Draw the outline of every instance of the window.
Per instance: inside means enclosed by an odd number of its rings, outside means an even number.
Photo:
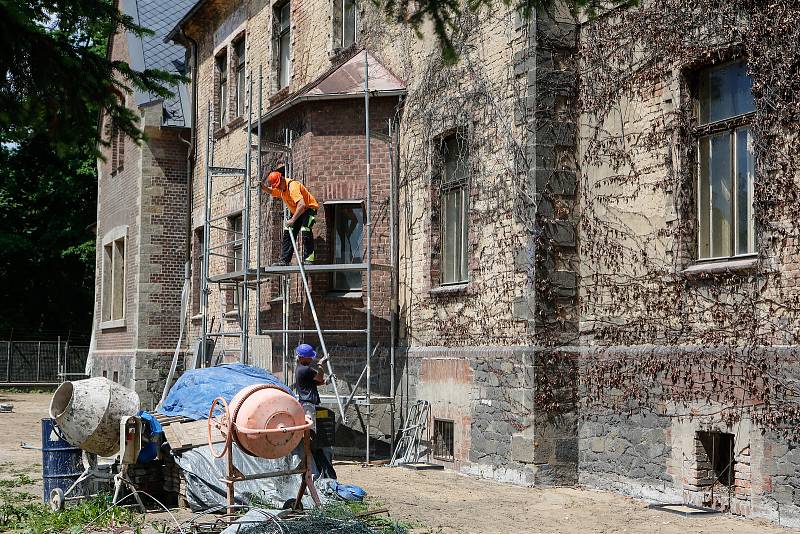
[[[122,171],[124,167],[125,137],[125,132],[116,126],[112,124],[111,129],[111,174],[113,175]]]
[[[204,241],[204,228],[198,228],[195,232],[195,247],[193,275],[193,300],[192,311],[194,316],[201,312],[203,279],[202,278],[203,274],[202,269],[203,257],[205,244]]]
[[[333,243],[334,247],[333,262],[337,264],[363,263],[362,238],[364,227],[364,210],[361,204],[347,204],[341,203],[333,205],[333,226],[334,230]],[[362,272],[334,272],[333,277],[333,289],[339,291],[360,291],[362,287]]]
[[[355,0],[334,0],[333,5],[334,12],[333,17],[334,29],[333,27],[334,48],[346,49],[357,41],[356,30],[356,22],[357,12]]]
[[[457,135],[451,135],[443,140],[441,145],[443,165],[441,189],[441,284],[464,283],[468,278],[468,228],[468,192],[467,185],[468,169],[466,149]]]
[[[229,218],[229,224],[228,241],[230,245],[231,256],[230,261],[231,271],[236,272],[243,270],[243,240],[242,215],[238,214]],[[228,311],[240,311],[240,304],[243,300],[243,289],[240,284],[237,284],[233,293],[233,301],[228,300]]]
[[[125,236],[104,245],[103,249],[102,294],[102,321],[114,321],[124,319],[125,303]]]
[[[246,84],[245,57],[245,39],[243,38],[234,44],[234,52],[236,63],[236,117],[242,116],[245,112]]]
[[[274,16],[275,18],[275,37],[277,52],[277,86],[278,90],[288,86],[289,82],[289,76],[291,65],[290,17],[290,10],[291,4],[288,2],[280,6],[275,8]]]
[[[753,206],[754,154],[750,122],[754,108],[754,100],[751,92],[752,84],[743,62],[736,62],[706,69],[700,72],[698,81],[697,124],[696,130],[698,166],[698,254],[701,259],[730,257],[755,253]]]
[[[434,458],[445,461],[454,461],[454,422],[446,420],[434,419],[433,452]]]
[[[227,121],[227,113],[228,103],[227,92],[228,70],[227,56],[224,52],[216,58],[218,81],[217,94],[218,98],[217,105],[219,121],[219,126],[225,125]]]
[[[709,466],[707,476],[703,477],[702,482],[708,482],[704,485],[721,484],[725,486],[733,486],[735,481],[735,472],[734,435],[729,433],[715,432],[696,432],[696,439],[699,444],[697,451],[698,466]]]

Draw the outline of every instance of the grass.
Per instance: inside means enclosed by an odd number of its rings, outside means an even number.
[[[110,505],[110,496],[100,496],[80,501],[73,506],[67,506],[62,512],[53,512],[35,496],[27,492],[19,491],[15,489],[35,481],[25,474],[18,474],[14,480],[0,480],[0,532],[8,532],[30,534],[77,534],[83,532],[87,526],[104,527],[125,525],[134,527],[137,533],[141,531],[143,520],[141,516],[127,509]]]
[[[32,478],[28,475],[24,473],[15,473],[15,479],[0,479],[0,488],[15,488],[28,485],[34,484],[38,480]]]

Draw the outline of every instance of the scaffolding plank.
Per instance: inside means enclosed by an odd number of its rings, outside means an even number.
[[[371,396],[368,402],[366,395],[357,395],[353,397],[351,404],[360,406],[364,406],[382,404],[390,404],[393,402],[392,397],[386,396]],[[320,395],[320,400],[321,404],[325,404],[332,405],[336,404],[336,395]]]
[[[246,170],[242,168],[230,167],[214,166],[209,168],[209,172],[214,176],[231,176],[244,175]]]
[[[366,263],[353,263],[349,264],[303,264],[304,269],[307,273],[338,272],[366,271],[368,267]],[[286,266],[267,266],[262,268],[262,274],[274,274],[278,275],[283,274],[300,273],[300,265],[288,265]]]

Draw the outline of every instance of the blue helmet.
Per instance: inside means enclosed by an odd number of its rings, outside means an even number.
[[[307,344],[301,344],[297,347],[295,352],[298,358],[306,358],[315,359],[318,355],[311,345]]]

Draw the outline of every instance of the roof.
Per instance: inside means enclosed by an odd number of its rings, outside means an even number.
[[[342,64],[334,67],[309,84],[297,91],[294,95],[275,107],[269,110],[262,116],[261,121],[265,122],[295,106],[303,102],[318,100],[360,98],[364,97],[366,73],[368,69],[368,87],[371,97],[394,96],[400,96],[406,93],[405,84],[369,52],[361,51]]]
[[[176,37],[183,26],[208,0],[199,0],[194,2],[194,6],[189,10],[179,19],[175,22],[173,22],[173,26],[163,39],[168,40],[172,40]]]
[[[165,42],[165,36],[175,25],[195,5],[195,0],[121,0],[123,11],[132,17],[137,24],[154,32],[154,35],[138,36],[128,33],[128,43],[131,56],[131,65],[134,70],[157,69],[179,74],[185,74],[185,48],[173,42]],[[174,90],[174,95],[164,100],[164,116],[163,125],[187,127],[191,124],[191,105],[186,84],[179,84]],[[136,91],[135,96],[137,104],[141,106],[160,99],[158,95]]]

